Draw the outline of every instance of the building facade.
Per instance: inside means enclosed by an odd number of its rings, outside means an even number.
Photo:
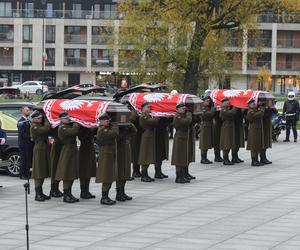
[[[30,80],[39,80],[43,79],[51,86],[69,86],[80,83],[94,83],[107,80],[112,81],[112,77],[117,75],[124,71],[122,61],[119,57],[119,51],[112,52],[109,45],[114,32],[120,32],[120,15],[116,10],[117,0],[0,0],[0,85],[10,85]],[[266,14],[259,17],[257,29],[260,30],[258,37],[251,35],[251,30],[233,33],[225,49],[231,56],[233,64],[233,73],[222,82],[223,88],[263,89],[282,94],[295,87],[300,87],[300,20],[300,16],[277,16],[273,14]],[[257,80],[257,74],[263,65],[270,70],[271,76],[267,82],[261,83]],[[261,49],[257,49],[257,43],[261,44]],[[239,43],[240,35],[243,41]],[[216,83],[211,85],[216,88]]]

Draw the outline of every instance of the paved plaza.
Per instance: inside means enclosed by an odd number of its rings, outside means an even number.
[[[127,183],[128,194],[134,195],[134,200],[120,203],[109,208],[99,204],[101,187],[92,181],[91,191],[98,196],[95,200],[81,201],[76,204],[64,204],[61,199],[52,199],[48,202],[40,203],[34,201],[34,191],[29,195],[30,249],[43,250],[58,250],[87,249],[91,250],[106,249],[170,249],[253,250],[275,249],[280,250],[300,250],[300,144],[276,142],[268,156],[275,164],[258,168],[249,167],[250,157],[248,152],[242,149],[240,156],[247,161],[243,164],[226,167],[220,164],[206,166],[199,164],[200,159],[199,150],[197,148],[197,163],[191,165],[191,171],[198,179],[190,184],[181,185],[174,183],[174,169],[168,162],[164,164],[164,170],[169,175],[169,179],[161,181],[157,180],[153,183],[142,183],[138,180]],[[24,181],[4,175],[0,175],[0,183],[6,187],[0,189],[0,249],[26,249],[25,227],[25,216]],[[74,195],[79,197],[79,184],[77,180],[74,185]],[[45,184],[45,191],[49,192],[49,179]],[[112,190],[111,197],[115,196],[116,191]],[[211,153],[208,158],[213,159]],[[153,175],[153,167],[150,174]],[[31,181],[31,192],[33,187]]]

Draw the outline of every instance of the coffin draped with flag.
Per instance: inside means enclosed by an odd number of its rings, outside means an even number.
[[[176,105],[180,103],[184,103],[191,112],[195,115],[199,115],[202,113],[202,109],[203,101],[198,97],[194,95],[184,94],[177,94],[161,93],[153,92],[151,93],[147,92],[145,93],[132,93],[124,96],[121,100],[122,103],[127,103],[130,107],[130,108],[135,110],[140,113],[142,113],[141,106],[144,102],[148,102],[151,106],[151,115],[161,117],[173,117],[176,113]]]
[[[259,102],[263,104],[267,107],[274,108],[275,104],[275,97],[270,93],[265,91],[247,90],[232,90],[216,89],[218,90],[213,90],[210,95],[211,98],[214,103],[215,106],[218,107],[222,106],[221,100],[224,98],[228,98],[230,102],[231,105],[240,108],[248,108],[248,102],[250,99],[254,99],[257,103]]]

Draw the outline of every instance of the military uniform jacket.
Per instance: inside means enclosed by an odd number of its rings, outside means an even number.
[[[220,140],[220,149],[225,150],[235,149],[236,147],[235,134],[235,129],[234,118],[236,114],[237,110],[237,108],[233,107],[222,107],[220,113],[220,117],[223,121],[221,129]]]
[[[220,111],[216,111],[216,109],[214,113],[213,124],[213,139],[214,147],[215,149],[219,149],[220,145],[220,138],[222,123],[222,121],[220,117]]]
[[[53,130],[52,128],[51,134],[53,138],[53,142],[51,146],[50,153],[50,176],[54,178],[55,178],[56,174],[57,167],[61,150],[62,146],[60,141],[58,137],[58,128],[54,128]]]
[[[241,148],[245,147],[245,143],[244,126],[244,115],[240,108],[238,109],[236,114],[234,118],[235,132],[235,144],[236,148]]]
[[[177,130],[174,136],[172,154],[171,165],[174,165],[184,167],[188,166],[190,163],[195,161],[195,133],[194,129],[192,125],[192,114],[190,112],[182,114],[178,113],[174,116],[173,123],[173,127]]]
[[[169,133],[168,128],[169,122],[167,118],[160,118],[159,124],[158,125],[155,130],[155,137],[156,135],[155,141],[156,145],[155,149],[156,149],[155,155],[156,159],[156,163],[160,163],[164,160],[167,160],[169,156]]]
[[[140,149],[141,138],[142,136],[143,130],[140,126],[139,121],[139,117],[136,111],[134,109],[131,113],[130,120],[132,124],[136,127],[137,131],[137,133],[131,137],[130,144],[131,142],[131,147],[132,163],[134,164],[138,164],[139,155]]]
[[[62,145],[62,147],[58,163],[56,174],[56,180],[63,180],[70,181],[78,178],[79,175],[78,170],[78,151],[76,137],[78,135],[80,127],[77,123],[69,124],[61,124],[58,129],[58,137]]]
[[[131,176],[131,147],[130,143],[132,136],[134,136],[137,132],[137,130],[133,124],[129,125],[131,126],[121,127],[119,129],[119,134],[117,138],[117,171],[118,169],[117,177],[117,181],[128,180],[130,180]]]
[[[159,118],[157,117],[151,117],[150,114],[144,113],[143,113],[140,118],[140,125],[141,127],[144,131],[141,138],[140,150],[139,155],[139,159],[138,163],[142,165],[156,164],[156,138],[155,129],[156,127],[159,123]]]
[[[98,165],[96,171],[96,183],[111,183],[116,181],[117,176],[117,148],[116,141],[119,134],[119,127],[112,125],[108,127],[100,126],[97,131],[96,140],[100,148]]]
[[[264,141],[263,123],[264,109],[249,109],[247,115],[247,119],[249,122],[249,126],[247,146],[247,150],[251,150],[253,152],[257,152],[257,153],[261,151],[265,148]]]
[[[85,179],[93,177],[95,177],[96,173],[96,156],[95,152],[94,141],[95,129],[80,127],[79,133],[78,137],[80,141],[79,154],[79,178]]]
[[[263,123],[264,141],[264,149],[271,148],[272,148],[272,116],[275,111],[274,109],[266,108],[264,114],[263,119]]]
[[[203,113],[201,117],[200,131],[200,135],[199,148],[203,150],[207,150],[213,148],[214,143],[213,142],[213,124],[214,108],[207,108]]]
[[[33,152],[32,167],[32,175],[33,179],[41,179],[49,177],[50,171],[50,157],[48,147],[48,135],[50,131],[50,126],[45,125],[38,123],[33,123],[31,126],[30,130],[30,134],[33,142],[34,142]]]

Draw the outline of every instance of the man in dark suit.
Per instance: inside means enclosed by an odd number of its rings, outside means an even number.
[[[29,119],[30,111],[30,109],[26,106],[25,106],[21,108],[22,117],[19,120],[17,125],[18,129],[18,143],[21,161],[20,159],[20,179],[28,179],[30,176],[29,172],[31,165],[33,144],[30,137],[30,131],[31,123]]]

